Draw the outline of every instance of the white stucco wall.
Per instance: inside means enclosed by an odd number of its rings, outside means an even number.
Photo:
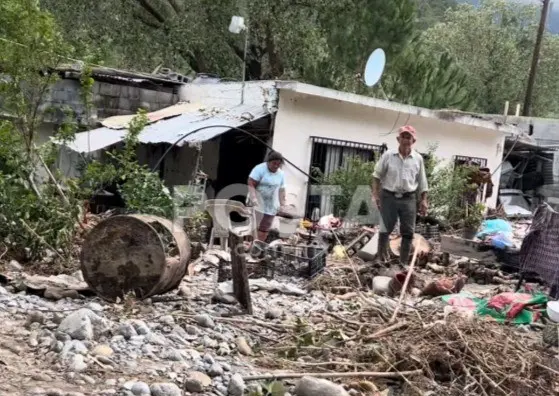
[[[291,91],[280,90],[279,109],[276,116],[273,147],[305,172],[309,172],[312,145],[311,136],[316,136],[346,140],[370,144],[387,144],[389,148],[397,148],[396,131],[399,126],[406,124],[412,124],[418,131],[417,151],[426,152],[431,144],[437,144],[436,156],[442,159],[451,160],[456,155],[487,158],[487,165],[492,171],[498,167],[501,162],[503,153],[504,135],[498,131],[436,119],[419,117],[394,111],[295,93]],[[292,166],[286,163],[285,168],[288,191],[296,194],[298,207],[303,209],[306,200],[307,178]],[[494,194],[486,203],[493,208],[496,204],[497,192],[494,188]],[[493,174],[493,184],[499,186],[500,172]]]

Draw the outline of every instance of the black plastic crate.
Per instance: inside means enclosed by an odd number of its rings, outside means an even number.
[[[325,270],[328,248],[317,243],[294,245],[270,245],[259,243],[255,250],[251,252],[252,257],[267,258],[261,262],[267,273],[268,277],[272,277],[276,275],[285,276],[292,276],[309,278],[313,278]]]

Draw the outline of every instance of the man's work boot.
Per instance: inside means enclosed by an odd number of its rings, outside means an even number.
[[[389,235],[388,233],[379,233],[379,238],[376,258],[375,259],[375,264],[382,265],[387,261],[388,257],[388,253]]]
[[[400,251],[400,265],[403,267],[407,267],[407,266],[409,262],[409,257],[412,246],[413,238],[407,237],[402,237]]]

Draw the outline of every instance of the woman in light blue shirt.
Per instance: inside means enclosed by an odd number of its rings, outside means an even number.
[[[283,156],[278,152],[271,152],[268,156],[265,162],[254,167],[249,176],[248,180],[249,200],[250,204],[257,206],[256,212],[258,228],[257,239],[264,242],[266,240],[274,219],[281,207],[285,206],[285,185],[284,172],[280,169],[284,161]]]

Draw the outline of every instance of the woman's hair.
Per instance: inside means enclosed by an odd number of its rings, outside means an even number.
[[[283,158],[282,154],[276,151],[273,151],[268,154],[266,161],[269,162],[278,160],[282,163],[284,162],[284,158]]]

